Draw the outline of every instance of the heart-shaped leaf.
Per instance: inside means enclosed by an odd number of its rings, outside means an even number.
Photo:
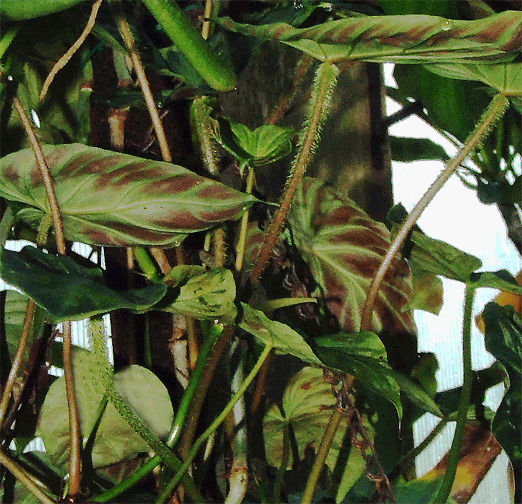
[[[308,363],[322,366],[322,362],[315,354],[312,349],[300,334],[295,331],[285,324],[271,320],[262,312],[254,309],[245,303],[241,303],[243,311],[239,327],[253,335],[259,341],[264,345],[272,347],[279,353],[292,355]]]
[[[499,59],[505,59],[521,49],[522,37],[519,28],[522,21],[522,13],[515,11],[507,11],[486,18],[472,21],[452,20],[443,17],[420,15],[390,16],[372,16],[356,17],[326,22],[309,28],[296,28],[284,23],[275,23],[258,26],[238,23],[227,17],[216,20],[226,29],[259,38],[277,40],[303,51],[320,60],[334,62],[347,59],[379,62],[412,63],[457,62]]]
[[[34,247],[25,247],[22,251],[16,252],[3,249],[0,256],[0,276],[5,282],[18,288],[47,311],[52,321],[76,320],[122,308],[134,310],[144,310],[151,307],[162,299],[167,291],[167,286],[162,284],[151,285],[144,288],[117,292],[108,288],[104,282],[102,271],[96,267],[88,268],[78,264],[68,257],[61,256],[57,257],[46,253]]]
[[[168,392],[159,379],[150,371],[134,364],[114,375],[114,382],[117,390],[135,411],[159,437],[164,437],[168,434],[173,417],[173,409]],[[133,458],[140,452],[146,452],[150,449],[145,442],[118,413],[112,404],[108,404],[104,413],[96,436],[92,453],[92,460],[94,468],[104,466]],[[68,462],[69,446],[69,424],[64,377],[51,384],[43,405],[38,429],[52,462],[58,465],[64,465]],[[92,353],[82,349],[76,349],[73,355],[74,374],[81,433],[83,437],[87,436],[97,418],[97,411],[104,394],[103,385],[97,378],[98,374],[93,369],[97,362]]]
[[[298,190],[288,219],[296,246],[311,269],[315,279],[323,289],[326,305],[338,319],[341,327],[347,332],[359,331],[361,314],[372,278],[382,261],[390,243],[389,233],[383,224],[372,220],[353,202],[339,197],[319,180],[305,178],[302,187]],[[387,274],[376,301],[372,326],[377,333],[382,330],[416,332],[411,313],[402,311],[411,298],[411,281],[408,266],[401,260],[395,259]]]
[[[227,125],[222,121],[220,125],[218,138],[217,139],[222,146],[240,160],[241,168],[248,164],[254,166],[269,164],[291,153],[292,148],[291,138],[294,133],[294,129],[289,127],[282,127],[274,125],[263,125],[253,130],[242,124],[234,121],[228,121]]]
[[[91,244],[110,246],[136,246],[140,245],[173,246],[180,243],[185,234],[210,228],[219,223],[239,218],[247,207],[257,201],[253,196],[239,192],[212,180],[197,175],[177,165],[144,159],[78,144],[43,147],[51,171],[62,218],[66,239]],[[31,149],[27,149],[9,155],[0,160],[0,195],[12,202],[21,202],[24,206],[16,216],[34,227],[38,226],[42,218],[49,210],[43,182]]]
[[[173,312],[193,317],[200,320],[209,319],[218,319],[224,322],[232,322],[237,312],[234,302],[236,294],[236,287],[232,272],[226,269],[207,270],[201,266],[175,266],[163,281],[170,286],[171,282],[180,290],[174,289],[175,298],[171,301],[168,296],[154,308],[164,311]]]

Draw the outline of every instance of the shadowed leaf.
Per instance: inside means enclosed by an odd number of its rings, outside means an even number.
[[[173,246],[179,244],[186,234],[207,229],[225,221],[239,218],[245,209],[257,200],[253,196],[236,191],[215,181],[198,176],[182,167],[169,163],[153,161],[78,144],[56,146],[44,146],[44,152],[52,174],[63,223],[66,239],[91,244],[110,246],[136,246],[140,245]],[[25,206],[17,212],[17,217],[32,226],[37,227],[44,214],[48,212],[48,205],[42,179],[37,168],[32,150],[27,149],[4,157],[0,162],[0,194],[9,201],[21,203]]]
[[[163,298],[168,287],[160,283],[140,289],[133,289],[118,292],[108,288],[104,282],[102,271],[96,267],[88,268],[75,263],[71,258],[62,256],[58,257],[48,254],[34,247],[26,247],[19,253],[3,249],[0,256],[0,275],[4,281],[18,288],[48,312],[52,321],[76,320],[122,308],[137,310],[144,310],[152,306]]]

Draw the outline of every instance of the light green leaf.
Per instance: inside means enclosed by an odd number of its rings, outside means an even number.
[[[242,302],[243,313],[239,323],[239,327],[251,334],[263,345],[273,347],[277,353],[292,355],[308,363],[322,366],[322,363],[302,336],[285,324],[271,320],[262,312],[254,309]]]
[[[326,307],[337,317],[340,326],[347,332],[359,331],[362,311],[372,278],[382,261],[390,244],[390,234],[383,224],[373,220],[352,201],[339,197],[321,181],[305,177],[303,184],[298,190],[288,217],[293,239],[300,253],[312,271],[315,280],[323,290]],[[415,327],[411,313],[402,311],[412,296],[409,266],[402,259],[395,259],[382,285],[374,307],[373,328],[378,332],[384,329],[394,332],[415,333]]]
[[[402,405],[400,399],[400,389],[394,372],[388,364],[386,350],[380,338],[374,332],[351,333],[341,333],[320,337],[314,339],[315,346],[314,350],[325,366],[355,376],[361,384],[393,403],[397,411],[400,420],[402,416]]]
[[[479,259],[456,248],[444,242],[429,237],[418,231],[412,231],[411,240],[415,245],[413,248],[411,258],[412,268],[467,283],[470,281],[471,274],[483,264]]]
[[[427,70],[442,76],[454,79],[479,81],[489,86],[499,92],[507,96],[522,96],[522,63],[517,63],[489,64],[462,64],[458,63],[444,64],[436,64],[424,65]]]
[[[410,301],[403,309],[408,310],[420,309],[438,315],[443,304],[443,285],[441,279],[435,275],[422,270],[412,269],[412,275],[413,295]]]
[[[102,271],[97,267],[89,268],[81,266],[68,257],[51,255],[33,247],[25,247],[21,252],[15,252],[3,249],[0,256],[0,276],[5,282],[18,288],[47,311],[52,321],[76,320],[122,308],[137,310],[146,310],[161,300],[167,291],[167,286],[160,284],[151,285],[141,289],[132,289],[119,292],[108,288],[104,283]]]
[[[284,23],[276,23],[256,26],[234,22],[231,18],[226,17],[216,20],[220,25],[228,30],[259,38],[277,40],[296,48],[322,61],[359,60],[378,62],[413,63],[456,62],[503,60],[512,58],[520,49],[520,36],[519,27],[522,22],[522,13],[517,11],[506,11],[489,17],[472,21],[457,20],[434,16],[418,15],[390,16],[364,16],[325,22],[317,26],[299,29]]]
[[[85,243],[109,246],[138,246],[142,245],[173,246],[179,244],[186,234],[208,229],[224,221],[237,219],[257,200],[253,196],[236,191],[215,181],[201,177],[180,166],[168,163],[154,161],[77,144],[43,147],[52,175],[66,239]],[[16,217],[36,228],[45,214],[49,212],[45,189],[31,149],[27,149],[9,155],[0,160],[0,194],[9,201],[23,204]]]
[[[17,21],[29,19],[47,15],[66,9],[82,2],[83,0],[3,0],[0,3],[0,15],[5,18],[5,20]]]
[[[169,395],[165,387],[152,372],[134,364],[114,375],[114,382],[117,390],[135,411],[159,437],[167,437],[173,418],[173,410]],[[92,461],[95,468],[105,466],[134,458],[139,453],[148,451],[149,447],[118,413],[113,405],[109,403],[104,413],[96,436],[92,453]],[[64,377],[51,384],[42,408],[38,431],[44,442],[46,450],[54,464],[63,466],[68,463],[69,451],[69,425]],[[97,417],[97,410],[104,394],[103,385],[96,379],[98,375],[93,368],[96,364],[96,358],[87,350],[77,349],[73,354],[73,361],[76,391],[81,433],[82,437],[87,437]]]
[[[164,280],[169,287],[173,280],[177,286],[172,295],[168,295],[156,308],[164,311],[173,312],[193,317],[200,320],[207,319],[218,319],[223,322],[231,323],[234,319],[237,312],[234,302],[236,295],[236,286],[232,272],[227,269],[221,269],[207,270],[203,267],[185,266],[176,266]],[[196,273],[195,268],[201,269]],[[175,299],[170,300],[171,296]]]

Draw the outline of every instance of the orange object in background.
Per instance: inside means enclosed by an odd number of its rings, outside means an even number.
[[[509,305],[513,306],[516,312],[522,317],[522,296],[510,293],[505,292],[501,292],[493,301],[498,304],[502,306]],[[482,333],[486,332],[484,324],[482,317],[482,313],[475,318],[477,326]],[[519,285],[522,285],[522,269],[515,277]]]

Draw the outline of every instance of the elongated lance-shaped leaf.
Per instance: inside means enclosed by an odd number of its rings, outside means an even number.
[[[507,11],[484,19],[472,21],[452,20],[436,16],[414,15],[358,17],[327,22],[310,28],[299,29],[284,23],[275,23],[258,26],[236,23],[231,19],[226,17],[216,20],[226,29],[254,37],[277,40],[301,50],[322,61],[334,62],[347,59],[380,62],[412,63],[484,61],[511,59],[520,50],[522,43],[522,12]]]
[[[50,168],[59,205],[66,239],[91,244],[107,246],[136,246],[140,245],[173,246],[180,243],[186,234],[210,228],[227,220],[238,219],[246,208],[256,201],[253,196],[236,191],[218,182],[199,176],[180,166],[168,163],[154,161],[77,144],[55,146],[44,146],[43,150]],[[9,155],[0,160],[0,194],[9,201],[21,203],[22,207],[16,217],[35,227],[49,210],[42,179],[36,166],[34,156],[30,148]]]
[[[348,332],[359,331],[361,314],[372,277],[382,261],[390,242],[389,233],[383,224],[374,221],[352,202],[337,196],[319,180],[305,178],[304,183],[297,193],[288,218],[294,240],[304,260],[308,263],[315,278],[323,290],[326,305],[337,318],[341,327]],[[386,277],[376,302],[373,319],[373,328],[378,333],[384,328],[393,332],[415,332],[415,326],[410,312],[402,312],[411,297],[411,282],[409,270],[405,262],[395,259]]]

